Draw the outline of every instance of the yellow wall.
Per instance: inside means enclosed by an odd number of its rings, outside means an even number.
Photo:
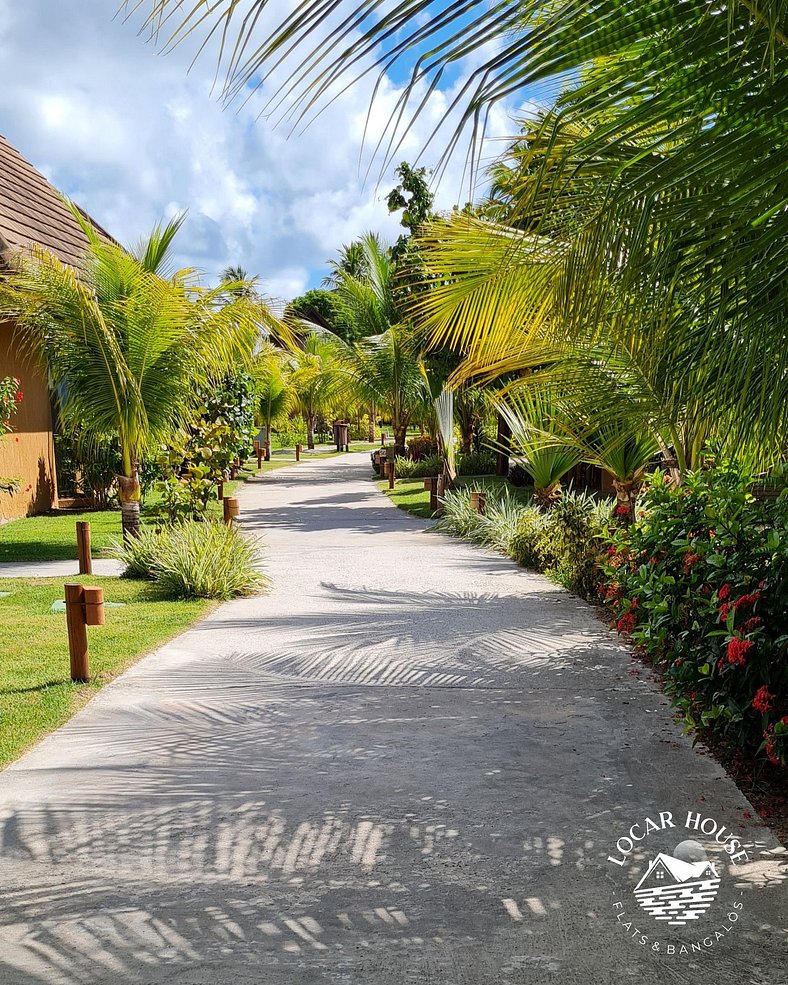
[[[0,439],[0,476],[22,479],[19,491],[12,494],[0,492],[0,521],[44,511],[57,506],[57,490],[50,404],[46,378],[18,348],[13,339],[12,325],[0,323],[0,378],[8,376],[18,377],[24,397],[11,421],[13,431]]]

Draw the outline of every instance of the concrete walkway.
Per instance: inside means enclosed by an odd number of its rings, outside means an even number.
[[[245,524],[265,536],[275,591],[267,598],[234,602],[140,664],[101,694],[74,720],[0,777],[0,983],[92,983],[470,985],[573,983],[770,983],[785,981],[786,887],[782,853],[720,768],[681,737],[664,701],[587,605],[492,553],[424,531],[427,525],[396,510],[369,482],[368,455],[348,455],[274,472],[241,492]],[[681,826],[688,810],[716,819],[749,845],[750,863],[730,867],[718,849],[719,896],[694,928],[670,929],[640,910],[631,891],[652,857],[691,836]],[[633,825],[671,811],[676,823],[637,845],[625,867],[607,861]],[[670,955],[665,940],[711,941],[692,952]]]
[[[65,578],[78,576],[79,570],[78,560],[59,561],[9,562],[0,563],[0,578]],[[124,568],[124,563],[111,559],[93,558],[93,574],[99,576],[119,576]]]

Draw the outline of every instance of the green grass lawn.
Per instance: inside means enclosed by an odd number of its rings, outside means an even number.
[[[388,482],[377,482],[378,488],[387,494],[396,506],[413,515],[424,518],[430,518],[429,501],[429,491],[423,488],[423,479],[398,479],[393,490],[389,489]],[[484,489],[491,493],[506,493],[526,504],[530,504],[533,491],[531,487],[514,487],[505,478],[494,476],[469,476],[457,478],[457,486]]]
[[[141,656],[176,635],[212,608],[213,603],[205,601],[177,602],[161,601],[154,597],[147,583],[90,576],[78,580],[105,587],[105,601],[126,603],[126,607],[106,609],[106,626],[88,628],[92,682],[88,684],[71,684],[65,614],[50,612],[52,602],[63,599],[63,581],[54,579],[0,580],[0,593],[12,593],[0,601],[0,767],[12,761],[26,748],[63,723],[103,686]]]

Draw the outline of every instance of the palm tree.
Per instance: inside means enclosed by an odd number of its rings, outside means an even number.
[[[347,372],[342,362],[340,343],[327,334],[312,333],[304,339],[301,347],[292,351],[295,368],[290,377],[293,405],[304,420],[307,431],[307,445],[310,450],[315,448],[315,429],[319,415],[329,413],[348,385]]]
[[[150,237],[131,252],[103,238],[73,209],[89,244],[77,271],[40,248],[19,259],[15,270],[0,287],[0,315],[15,319],[29,348],[45,363],[55,392],[61,422],[70,429],[78,428],[98,443],[118,439],[122,465],[118,480],[124,536],[135,535],[139,528],[140,495],[139,466],[146,453],[172,437],[185,424],[200,388],[219,378],[251,353],[258,337],[255,307],[241,297],[225,304],[223,285],[213,291],[201,287],[192,271],[183,270],[166,277],[171,243],[182,222],[182,216],[154,229]]]
[[[264,429],[266,447],[270,444],[272,422],[290,411],[293,401],[293,391],[287,366],[287,356],[282,350],[272,345],[268,344],[256,355],[252,370],[259,401],[257,419]]]
[[[548,391],[519,391],[510,393],[506,402],[499,402],[496,408],[506,421],[510,430],[509,449],[520,458],[523,467],[534,480],[534,502],[543,509],[549,508],[562,494],[561,479],[583,460],[583,450],[577,445],[571,443],[567,436],[556,434],[555,421],[560,411],[556,394]]]
[[[364,242],[358,240],[348,244],[343,244],[338,253],[337,258],[328,260],[327,264],[332,272],[323,279],[323,286],[332,289],[337,287],[345,274],[361,281],[368,273],[366,249]]]
[[[417,352],[412,341],[410,326],[402,320],[394,298],[395,267],[388,249],[371,233],[362,238],[364,276],[358,277],[344,271],[339,272],[335,293],[355,328],[354,335],[362,341],[345,348],[346,357],[353,371],[357,392],[365,398],[368,406],[381,408],[391,416],[395,445],[403,454],[406,446],[406,432],[415,409],[424,394]]]
[[[267,0],[251,0],[246,18],[238,19],[235,4],[184,5],[178,0],[154,0],[148,23],[174,45],[197,29],[222,35],[227,97],[241,96],[293,54],[293,74],[281,82],[287,110],[305,113],[333,98],[340,78],[376,63],[388,69],[403,58],[415,67],[391,121],[419,115],[424,97],[448,69],[477,51],[480,62],[447,112],[459,119],[452,146],[465,126],[481,133],[491,105],[528,85],[565,84],[552,113],[529,131],[524,160],[531,180],[515,194],[521,227],[548,233],[572,196],[575,232],[570,246],[551,266],[555,290],[550,306],[566,327],[617,331],[610,312],[616,310],[630,321],[672,325],[662,347],[675,375],[682,377],[685,358],[691,363],[694,383],[711,413],[723,412],[743,439],[756,431],[774,447],[788,424],[788,349],[785,345],[788,293],[784,107],[788,68],[788,33],[784,0],[743,0],[720,7],[703,1],[582,4],[574,0],[439,4],[432,0],[393,5],[345,0],[302,0],[259,38],[255,33],[259,13],[272,9]],[[320,29],[325,23],[338,25],[327,41]],[[539,309],[540,296],[532,291],[527,305]],[[387,146],[396,154],[399,144],[395,135]],[[693,440],[682,451],[693,455]]]

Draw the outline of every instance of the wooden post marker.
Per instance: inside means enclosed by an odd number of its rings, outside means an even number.
[[[105,625],[104,593],[102,588],[98,587],[89,587],[85,586],[83,590],[85,619],[86,626],[101,626]]]
[[[295,449],[296,462],[300,462],[302,450],[303,446],[300,444],[296,444]]]
[[[90,527],[90,523],[86,521],[77,521],[76,528],[77,544],[80,574],[92,574],[91,534]]]
[[[79,584],[65,584],[65,592],[66,614],[69,648],[71,680],[75,682],[86,682],[90,679],[88,654],[87,625],[105,625],[103,588],[85,587]]]
[[[229,525],[240,515],[240,510],[238,498],[233,497],[225,497],[223,500],[224,522]]]
[[[257,467],[258,471],[261,470],[262,466],[263,451],[259,441],[255,440],[254,445],[254,449],[257,459]]]
[[[482,491],[474,491],[470,493],[470,503],[471,509],[483,515],[486,513],[486,493]]]
[[[428,491],[431,490],[432,478],[430,477],[425,477],[423,481],[423,488]]]
[[[389,489],[394,489],[396,476],[395,471],[395,461],[388,462],[388,469]]]
[[[387,440],[387,436],[385,432],[381,432],[381,446],[385,445]]]

